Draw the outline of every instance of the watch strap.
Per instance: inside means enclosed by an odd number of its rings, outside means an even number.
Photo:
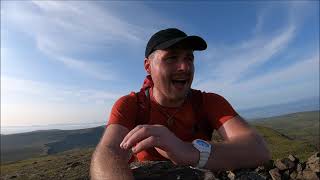
[[[208,152],[200,152],[200,156],[199,161],[197,165],[198,168],[203,168],[206,164],[210,155]]]

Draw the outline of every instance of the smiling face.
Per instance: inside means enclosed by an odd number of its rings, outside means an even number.
[[[148,58],[145,59],[145,67],[146,71],[150,74],[152,78],[154,83],[153,94],[156,99],[161,105],[172,106],[176,106],[181,104],[184,100],[190,89],[193,80],[194,72],[194,61],[193,50],[189,49],[181,48],[171,48],[173,49],[161,50],[157,50],[151,54]]]

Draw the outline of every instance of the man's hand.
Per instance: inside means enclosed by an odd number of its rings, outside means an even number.
[[[131,148],[134,154],[147,149],[154,147],[160,154],[166,158],[171,160],[174,164],[185,165],[194,165],[198,162],[199,158],[199,152],[193,147],[191,143],[185,142],[180,139],[173,134],[168,128],[162,125],[138,125],[126,135],[122,142],[121,141],[120,147],[127,150]]]

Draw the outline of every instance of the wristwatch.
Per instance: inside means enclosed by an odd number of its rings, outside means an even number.
[[[200,152],[200,157],[197,165],[196,166],[196,167],[201,168],[203,168],[206,164],[210,155],[211,151],[211,144],[206,141],[205,141],[201,139],[195,139],[192,143],[195,148]]]

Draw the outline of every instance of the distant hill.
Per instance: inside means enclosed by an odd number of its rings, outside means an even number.
[[[42,155],[53,154],[58,152],[62,152],[68,150],[79,148],[95,147],[99,140],[104,130],[104,127],[97,127],[93,128],[74,130],[48,130],[38,131],[8,135],[1,135],[1,163],[5,162],[14,161],[25,159],[32,157],[37,157]]]
[[[105,127],[92,128],[75,130],[57,130],[39,131],[9,135],[1,135],[1,163],[6,163],[19,160],[48,155],[75,149],[86,149],[90,147],[95,147],[101,137]],[[303,158],[311,155],[311,153],[316,151],[319,146],[317,146],[319,135],[319,111],[313,111],[311,112],[295,113],[277,117],[256,120],[252,122],[260,133],[264,136],[272,152],[273,158],[281,158],[286,156],[289,154],[296,154]]]
[[[286,135],[292,139],[297,140],[303,141],[309,143],[313,145],[319,150],[319,141],[320,137],[319,130],[320,125],[319,122],[320,121],[319,116],[319,111],[312,111],[308,112],[305,112],[295,113],[279,116],[269,118],[257,119],[250,123],[257,125],[271,128],[277,131]]]
[[[298,112],[315,111],[319,111],[320,109],[320,104],[319,100],[320,96],[316,97],[312,97],[298,100],[292,102],[277,104],[260,107],[256,108],[244,109],[240,109],[238,110],[241,115],[242,116],[247,119],[252,119],[270,117],[278,116],[280,115],[294,113]]]

